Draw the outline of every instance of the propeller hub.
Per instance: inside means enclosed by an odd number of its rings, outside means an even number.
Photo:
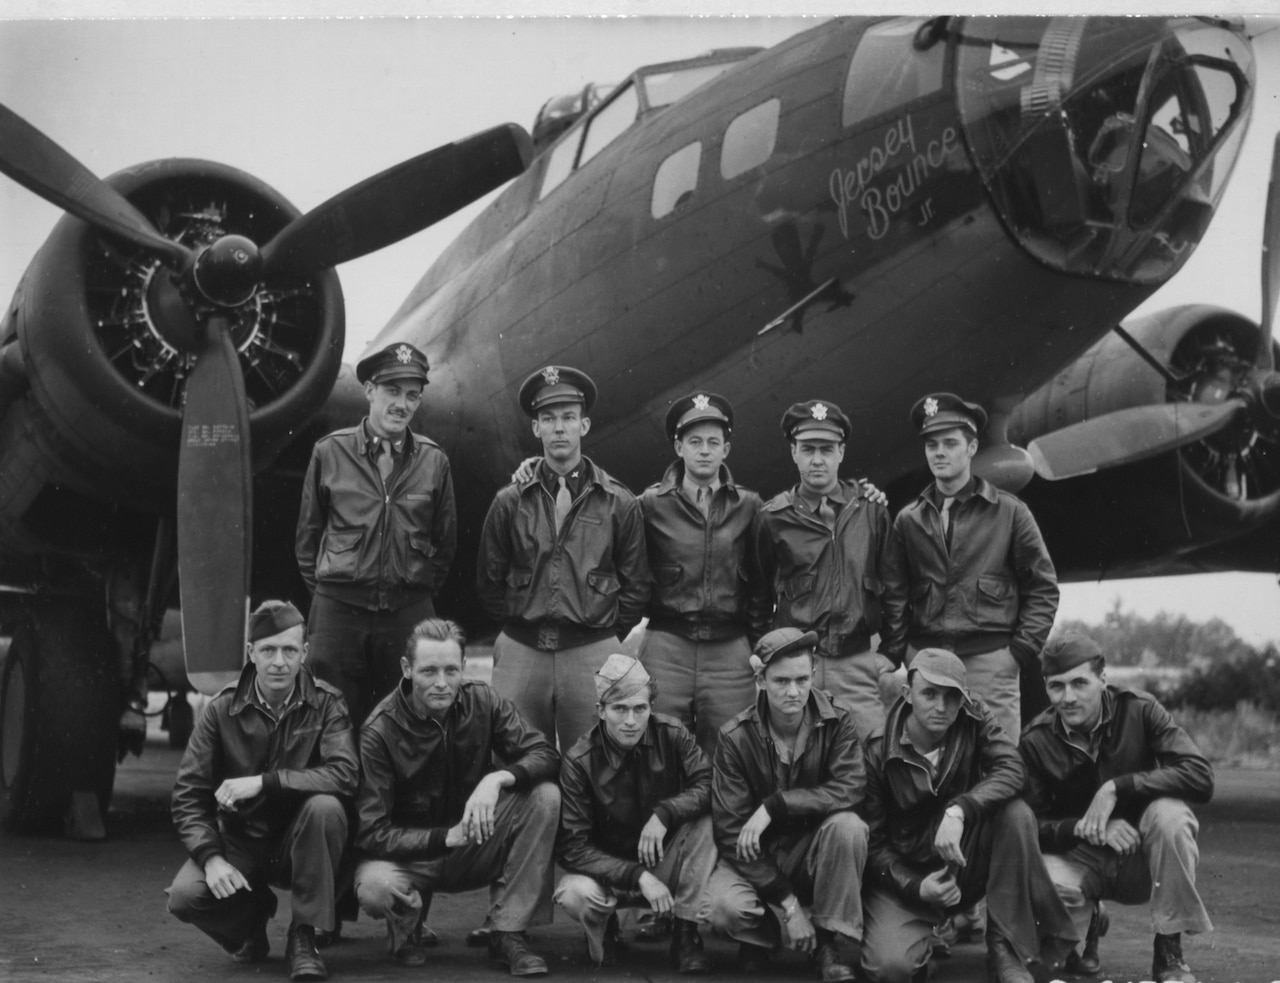
[[[200,251],[195,260],[193,275],[197,288],[208,301],[221,307],[234,308],[248,301],[255,293],[261,280],[263,264],[257,245],[246,237],[229,233]]]

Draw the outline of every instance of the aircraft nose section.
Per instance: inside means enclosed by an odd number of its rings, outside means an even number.
[[[958,101],[964,133],[993,200],[1014,237],[1041,261],[1064,271],[1143,283],[1161,283],[1180,268],[1205,232],[1241,146],[1254,88],[1253,53],[1241,30],[1219,22],[1189,18],[1060,18],[974,18],[963,21],[956,61]]]

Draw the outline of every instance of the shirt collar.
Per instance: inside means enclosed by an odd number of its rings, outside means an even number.
[[[576,497],[583,487],[594,478],[590,463],[584,455],[577,467],[565,475],[566,485],[572,495]],[[559,476],[543,459],[538,465],[542,482],[546,488],[554,497],[558,490],[558,480]]]
[[[261,688],[259,680],[255,671],[251,700],[273,717],[277,717],[299,697],[298,679],[296,676],[290,690],[277,710],[271,706]]]
[[[362,426],[365,443],[365,452],[372,457],[377,457],[382,440],[389,440],[393,454],[398,456],[403,452],[408,436],[408,431],[397,441],[377,436],[369,426],[368,416],[362,420]]]
[[[818,495],[812,492],[802,484],[798,488],[798,498],[809,511],[816,515],[821,504],[821,499],[825,497],[842,506],[847,504],[849,496],[843,482],[838,482],[833,491],[823,495]]]
[[[700,487],[697,483],[690,479],[686,471],[681,484],[683,492],[691,502],[697,503],[697,494]],[[713,496],[721,486],[721,481],[718,473],[706,487]]]

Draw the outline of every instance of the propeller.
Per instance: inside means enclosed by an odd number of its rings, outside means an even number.
[[[1157,367],[1173,384],[1189,394],[1189,400],[1134,407],[1108,413],[1043,435],[1030,442],[1029,449],[1037,475],[1050,480],[1060,480],[1146,459],[1202,440],[1226,428],[1241,412],[1251,415],[1253,425],[1280,434],[1280,376],[1275,370],[1272,343],[1273,324],[1280,287],[1280,133],[1274,143],[1264,223],[1261,269],[1262,307],[1258,344],[1252,368],[1245,379],[1223,400],[1217,386],[1198,387],[1196,376],[1174,377],[1134,340],[1117,327],[1117,331],[1149,362]],[[1204,393],[1217,402],[1198,402],[1196,398]]]
[[[166,337],[188,365],[179,452],[177,517],[179,570],[186,663],[193,686],[211,693],[237,674],[243,664],[251,553],[252,493],[249,412],[242,369],[232,334],[234,309],[252,300],[267,275],[274,272],[311,273],[371,253],[431,225],[521,173],[532,158],[532,140],[519,126],[506,124],[440,147],[396,165],[341,192],[285,226],[263,247],[242,235],[226,235],[195,251],[164,236],[120,193],[94,175],[53,140],[5,107],[0,105],[0,170],[33,192],[107,234],[124,238],[157,258],[171,270],[177,289],[164,292],[190,316],[173,318],[176,326]]]

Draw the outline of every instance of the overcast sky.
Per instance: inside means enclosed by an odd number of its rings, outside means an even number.
[[[304,210],[379,170],[442,143],[507,120],[529,127],[543,102],[593,81],[617,81],[638,65],[687,57],[718,47],[774,44],[814,22],[794,18],[424,19],[389,17],[356,19],[61,21],[0,20],[0,101],[49,134],[100,176],[141,161],[172,156],[204,157],[235,165],[270,183]],[[1257,318],[1261,212],[1273,136],[1280,127],[1280,30],[1257,39],[1259,93],[1243,157],[1211,230],[1183,272],[1143,308],[1210,300]],[[1147,614],[1169,609],[1199,620],[1220,615],[1252,642],[1280,638],[1280,590],[1272,576],[1226,575],[1073,586],[1065,591],[1062,616],[1097,620],[1118,595],[1126,607]],[[473,213],[474,208],[396,246],[339,268],[347,306],[349,360],[386,322],[412,284]],[[0,292],[7,296],[58,216],[57,210],[0,176]]]

